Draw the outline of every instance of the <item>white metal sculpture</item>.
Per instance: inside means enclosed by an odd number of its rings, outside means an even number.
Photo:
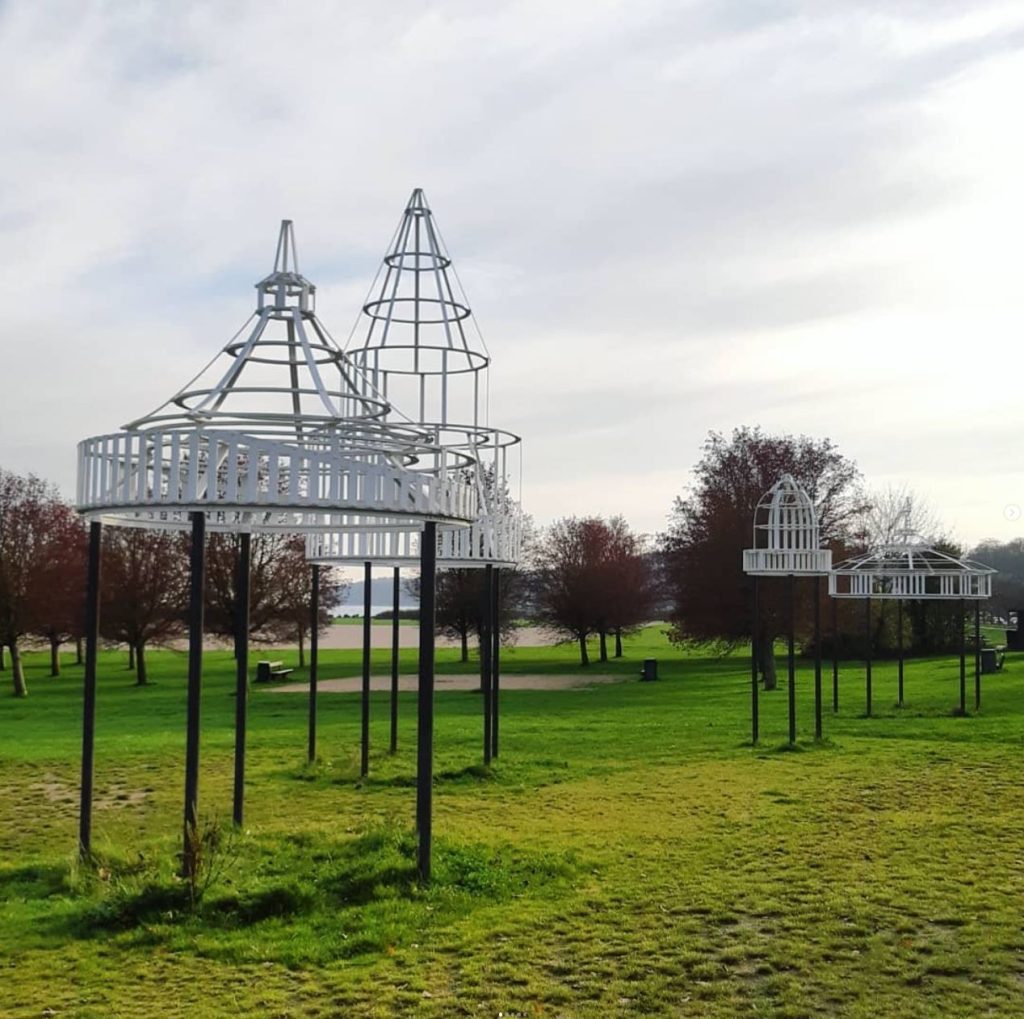
[[[843,598],[950,600],[968,599],[981,600],[991,597],[994,569],[974,561],[959,558],[934,547],[908,529],[903,529],[894,542],[837,564],[830,575],[829,592],[832,597]]]
[[[743,569],[746,574],[761,576],[778,576],[789,575],[820,576],[828,573],[831,568],[831,551],[820,547],[818,518],[813,502],[807,493],[791,475],[785,474],[761,498],[756,508],[753,529],[753,547],[743,552]]]
[[[475,489],[479,511],[470,527],[439,527],[437,554],[439,568],[513,566],[519,562],[522,536],[521,511],[513,494],[519,462],[520,436],[489,425],[486,400],[490,359],[422,189],[414,189],[361,312],[364,330],[345,350],[375,392],[401,406],[416,408],[414,425],[443,448],[472,462],[461,475]],[[307,554],[312,561],[324,564],[371,561],[379,565],[399,566],[418,562],[420,531],[413,526],[379,526],[373,521],[351,517],[342,528],[308,535]],[[383,418],[388,424],[395,418],[392,411]]]
[[[205,512],[209,529],[307,532],[337,527],[354,514],[409,527],[427,520],[463,524],[477,519],[478,491],[467,475],[476,469],[476,458],[464,449],[444,447],[436,433],[409,425],[340,349],[315,314],[316,287],[298,271],[292,222],[282,222],[273,271],[257,284],[257,307],[250,319],[197,376],[156,411],[127,425],[121,431],[86,439],[79,445],[77,506],[91,518],[124,526],[186,527],[189,512]]]

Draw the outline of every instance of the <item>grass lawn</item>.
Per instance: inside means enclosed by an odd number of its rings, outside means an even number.
[[[479,694],[451,692],[436,699],[435,883],[418,888],[413,871],[415,695],[402,696],[399,754],[387,756],[387,696],[373,696],[371,779],[358,781],[358,696],[321,695],[319,762],[305,765],[306,699],[252,689],[247,822],[237,836],[222,827],[208,888],[196,904],[173,874],[182,817],[185,654],[154,652],[149,688],[135,688],[120,654],[101,658],[96,767],[95,872],[75,867],[81,669],[50,680],[42,654],[29,656],[29,699],[0,698],[0,1016],[425,1016],[963,1017],[1024,1015],[1024,785],[1020,777],[1024,723],[1024,657],[1010,655],[1004,673],[985,678],[981,713],[954,718],[959,671],[953,659],[909,662],[904,709],[895,708],[895,666],[874,664],[874,718],[864,718],[863,674],[854,662],[842,668],[840,714],[833,715],[826,675],[826,743],[814,745],[811,673],[798,672],[800,745],[785,750],[785,690],[761,697],[762,746],[750,747],[748,661],[687,655],[669,647],[657,626],[626,643],[628,659],[592,670],[623,672],[624,683],[571,690],[504,693],[500,760],[483,770]],[[200,811],[211,822],[230,819],[234,699],[230,654],[206,655]],[[509,649],[504,672],[579,672],[574,647]],[[327,651],[322,677],[358,674],[359,651]],[[661,681],[636,683],[641,658],[661,659]],[[455,650],[443,650],[438,671],[461,671]],[[402,670],[415,671],[415,653],[405,652]]]

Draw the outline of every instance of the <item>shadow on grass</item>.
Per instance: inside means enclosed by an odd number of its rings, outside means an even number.
[[[246,960],[252,953],[264,959],[271,943],[288,956],[286,961],[300,963],[347,957],[420,935],[423,928],[498,902],[534,893],[550,896],[560,887],[569,887],[580,867],[574,853],[538,853],[513,847],[435,839],[433,850],[433,876],[429,887],[420,883],[416,869],[417,843],[415,833],[383,826],[342,844],[302,835],[250,841],[224,877],[216,879],[197,900],[186,883],[170,871],[166,860],[143,873],[107,872],[106,879],[83,882],[77,892],[68,880],[69,868],[22,868],[6,875],[10,887],[24,890],[38,899],[58,892],[71,895],[66,912],[46,918],[49,932],[84,939],[120,934],[149,945],[159,944]],[[294,933],[282,947],[271,933],[286,921]]]
[[[43,899],[66,893],[69,889],[70,871],[66,865],[38,864],[0,870],[0,901],[18,899]]]

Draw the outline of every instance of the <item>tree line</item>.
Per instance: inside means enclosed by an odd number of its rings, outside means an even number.
[[[51,676],[61,674],[61,647],[73,643],[77,662],[81,665],[88,535],[84,522],[53,486],[34,476],[21,476],[0,468],[0,669],[9,667],[1,649],[8,650],[14,696],[27,696],[21,652],[27,643],[44,643],[49,650]],[[139,685],[147,684],[147,648],[171,646],[185,636],[187,628],[189,537],[179,532],[113,527],[104,530],[101,558],[101,638],[109,645],[124,645],[128,651],[127,665]],[[312,569],[306,562],[303,538],[260,534],[252,539],[250,586],[250,636],[257,643],[298,645],[301,666],[309,634]],[[208,537],[206,555],[205,633],[233,641],[237,632],[235,608],[237,537],[215,534]],[[345,585],[328,569],[320,570],[320,627],[330,624],[330,609],[342,600]]]
[[[538,531],[527,523],[524,562],[519,568],[501,570],[498,626],[507,641],[521,621],[536,622],[577,647],[581,666],[591,664],[590,641],[597,639],[599,662],[623,655],[623,639],[654,618],[665,620],[674,643],[730,650],[747,645],[753,635],[752,580],[742,572],[742,550],[751,546],[753,517],[759,499],[783,473],[793,475],[817,505],[822,544],[832,548],[834,562],[893,540],[908,524],[937,547],[960,557],[966,552],[944,534],[939,520],[907,489],[867,490],[860,469],[827,438],[767,434],[757,427],[740,427],[728,435],[709,433],[688,485],[672,506],[666,531],[652,538],[633,532],[621,516],[565,517]],[[0,647],[9,649],[15,694],[26,694],[20,651],[26,641],[44,642],[50,648],[51,672],[59,675],[61,646],[74,642],[80,661],[87,530],[73,508],[45,481],[0,470]],[[184,636],[188,574],[187,536],[171,532],[108,527],[103,538],[101,632],[107,643],[126,645],[138,684],[146,683],[146,648],[171,644]],[[298,644],[301,666],[309,634],[310,566],[305,562],[303,538],[259,535],[252,541],[251,630],[254,641]],[[483,624],[483,570],[442,568],[437,574],[437,630],[457,641],[464,661]],[[207,541],[207,632],[231,640],[235,635],[234,601],[237,537],[213,534]],[[902,646],[911,653],[937,653],[957,648],[961,627],[958,605],[910,603],[903,612]],[[1010,609],[1024,608],[1024,540],[1005,543],[985,542],[970,554],[999,568],[989,615],[1005,620]],[[862,652],[865,638],[864,609],[860,601],[831,602],[823,584],[819,588],[826,651],[854,657]],[[761,584],[758,642],[764,653],[760,665],[767,687],[775,684],[773,641],[786,631],[782,584]],[[877,599],[870,609],[873,650],[884,655],[899,643],[895,605]],[[809,645],[814,606],[812,586],[798,583],[795,616],[798,640]],[[329,622],[331,608],[342,601],[346,585],[327,569],[321,570],[321,627]],[[831,611],[837,613],[838,637],[831,630]],[[418,596],[416,579],[406,584]]]

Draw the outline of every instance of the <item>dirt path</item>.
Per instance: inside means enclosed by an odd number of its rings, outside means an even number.
[[[320,647],[330,649],[360,649],[362,645],[362,625],[337,624],[331,626],[320,636]],[[548,631],[537,627],[524,627],[516,630],[515,645],[522,647],[552,646],[557,638]],[[371,624],[371,646],[378,648],[389,648],[391,643],[391,621],[382,621]],[[418,625],[400,625],[399,630],[400,648],[418,648]],[[437,647],[458,647],[459,641],[439,635],[436,639]],[[470,645],[474,646],[476,640],[471,638]]]
[[[502,690],[565,690],[621,681],[625,678],[621,675],[591,674],[585,676],[529,674],[511,674],[500,676],[500,686]],[[469,691],[479,689],[480,677],[470,674],[457,675],[436,675],[434,688],[439,691]],[[361,688],[361,677],[350,677],[318,681],[318,692],[358,692]],[[307,683],[290,683],[269,689],[273,693],[306,693],[309,688]],[[386,691],[390,689],[390,676],[373,676],[371,680],[371,691]],[[401,676],[399,680],[400,691],[415,691],[418,686],[417,676]]]

